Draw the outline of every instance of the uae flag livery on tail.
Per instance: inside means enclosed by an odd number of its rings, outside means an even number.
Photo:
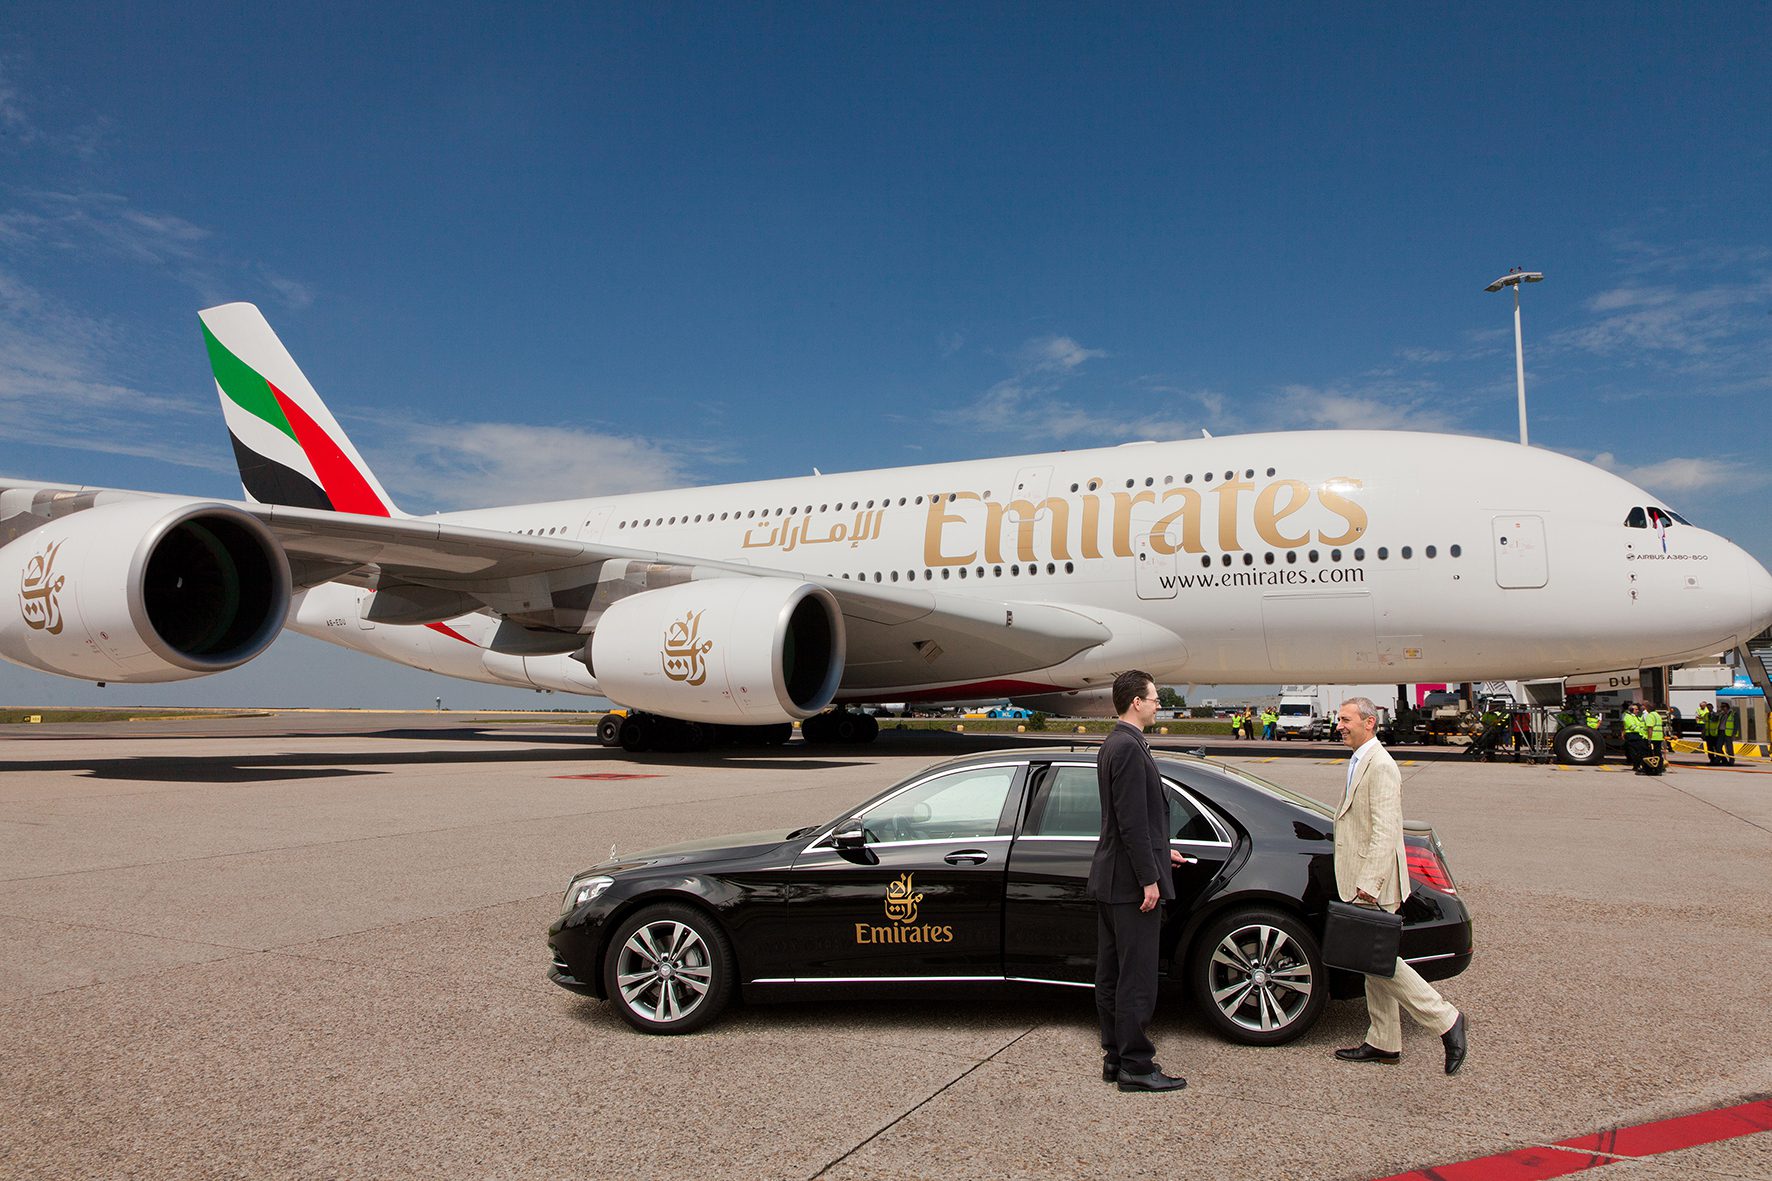
[[[246,496],[254,502],[384,517],[401,515],[256,307],[244,302],[207,309],[200,313],[207,348]]]

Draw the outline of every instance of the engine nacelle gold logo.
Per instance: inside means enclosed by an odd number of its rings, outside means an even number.
[[[887,885],[884,901],[885,915],[891,925],[879,926],[863,923],[855,923],[855,937],[858,944],[946,943],[954,940],[951,926],[918,923],[918,909],[925,895],[915,890],[912,873],[907,872]]]
[[[699,639],[699,626],[703,612],[688,612],[682,620],[671,623],[667,629],[661,656],[663,671],[669,679],[692,686],[701,686],[707,678],[706,655],[714,646],[714,641]]]
[[[19,598],[21,614],[26,624],[33,629],[59,635],[63,629],[63,618],[60,610],[59,595],[65,584],[65,576],[54,572],[54,562],[62,542],[56,542],[29,560],[23,570]]]

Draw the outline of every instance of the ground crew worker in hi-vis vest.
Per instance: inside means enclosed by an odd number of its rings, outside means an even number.
[[[1739,716],[1730,703],[1725,702],[1720,707],[1718,722],[1721,751],[1720,761],[1727,766],[1735,766],[1735,743],[1739,735]]]
[[[1664,716],[1662,708],[1650,708],[1644,718],[1648,748],[1647,753],[1662,757],[1661,767],[1665,772],[1666,766],[1663,747],[1664,733]]]
[[[1716,765],[1720,762],[1720,730],[1718,714],[1713,710],[1709,702],[1701,702],[1698,708],[1696,717],[1704,739],[1709,764]]]
[[[1627,761],[1635,769],[1640,770],[1643,757],[1647,750],[1647,728],[1638,703],[1633,701],[1628,704],[1622,722]]]

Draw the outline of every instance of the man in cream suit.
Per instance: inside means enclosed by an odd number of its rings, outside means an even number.
[[[1403,836],[1399,770],[1376,737],[1377,707],[1367,698],[1352,698],[1339,709],[1338,729],[1352,752],[1344,795],[1334,825],[1335,873],[1338,894],[1343,901],[1397,911],[1411,888]],[[1336,1050],[1336,1056],[1344,1061],[1395,1064],[1400,1060],[1401,1042],[1400,1010],[1441,1036],[1445,1050],[1445,1073],[1454,1075],[1466,1060],[1466,1019],[1399,957],[1392,977],[1367,976],[1365,986],[1370,1025],[1364,1041],[1357,1047]]]

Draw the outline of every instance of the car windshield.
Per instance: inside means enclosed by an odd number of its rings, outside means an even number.
[[[1216,762],[1207,765],[1216,773],[1243,783],[1255,789],[1310,811],[1326,819],[1334,819],[1334,809],[1311,797],[1297,793],[1237,768]]]

